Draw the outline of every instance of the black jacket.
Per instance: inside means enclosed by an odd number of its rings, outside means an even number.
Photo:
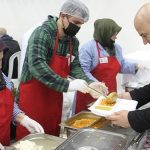
[[[2,63],[2,71],[7,77],[8,75],[9,63],[9,59],[11,55],[12,55],[16,52],[20,51],[20,47],[18,43],[18,42],[8,35],[3,35],[5,36],[1,37],[2,41],[6,44],[7,48],[5,49],[3,58]],[[18,63],[16,58],[14,61],[13,73],[12,77],[15,78],[17,78],[18,70]]]
[[[137,110],[129,112],[128,116],[129,122],[132,128],[138,132],[142,132],[148,129],[150,129],[150,107],[142,110]],[[141,88],[137,89],[134,90],[130,92],[130,94],[133,100],[137,100],[138,102],[138,107],[139,107],[149,102],[150,102],[150,84],[147,85]]]

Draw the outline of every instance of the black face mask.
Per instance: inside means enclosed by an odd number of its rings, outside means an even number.
[[[75,36],[78,32],[80,29],[81,28],[76,25],[70,22],[69,23],[69,24],[67,28],[65,28],[67,29],[63,28],[65,34],[69,36]]]

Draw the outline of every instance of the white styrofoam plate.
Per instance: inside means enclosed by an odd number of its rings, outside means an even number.
[[[133,100],[121,99],[117,98],[116,103],[114,106],[108,106],[100,105],[100,101],[105,97],[101,96],[100,96],[98,100],[90,107],[89,106],[89,110],[93,113],[97,115],[103,116],[105,117],[110,115],[115,112],[122,110],[126,110],[130,111],[135,110],[138,103],[137,101]],[[107,107],[111,109],[109,110],[103,110],[94,108],[97,106]]]

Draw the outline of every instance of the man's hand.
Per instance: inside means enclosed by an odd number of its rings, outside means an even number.
[[[26,128],[30,133],[44,133],[44,129],[43,128],[39,123],[34,120],[23,114],[18,114],[17,118],[16,116],[16,121]]]
[[[127,99],[132,100],[131,96],[129,92],[124,92],[122,93],[117,95],[117,97],[123,99]]]
[[[120,126],[126,128],[130,127],[130,125],[128,119],[128,112],[130,111],[124,110],[116,112],[111,115],[107,117],[106,118],[106,119],[111,120],[112,124],[115,125]]]
[[[88,85],[86,81],[81,79],[76,79],[72,81],[71,80],[68,88],[68,92],[75,91],[79,91],[85,94],[90,92],[89,91]]]
[[[95,99],[99,98],[102,94],[103,95],[106,96],[108,93],[108,89],[105,85],[104,83],[98,82],[94,82],[90,84],[89,83],[89,87],[91,87],[92,89],[89,88],[89,92],[91,96]],[[99,92],[96,92],[97,90]],[[94,90],[92,90],[93,88]],[[96,91],[94,91],[95,89]]]

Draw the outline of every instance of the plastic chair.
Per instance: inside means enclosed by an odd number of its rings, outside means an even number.
[[[19,67],[20,63],[20,59],[21,51],[20,51],[15,53],[10,57],[9,61],[9,65],[8,76],[14,84],[14,87],[17,88],[18,88],[19,80],[19,79],[20,65]],[[16,79],[12,79],[13,70],[13,66],[15,58],[17,58],[18,62],[18,78]]]

